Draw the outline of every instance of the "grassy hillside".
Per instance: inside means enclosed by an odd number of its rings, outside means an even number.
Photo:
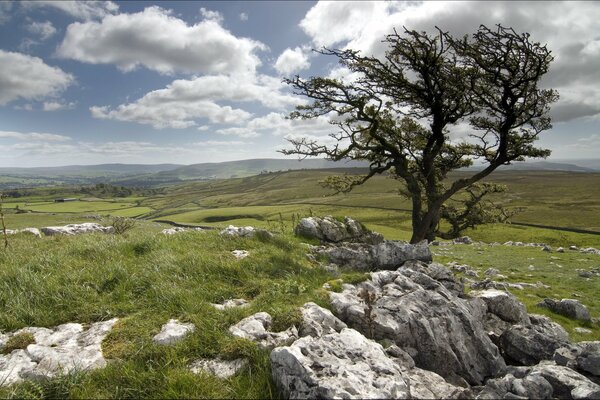
[[[109,362],[105,369],[37,383],[25,383],[8,388],[0,388],[1,398],[277,398],[272,382],[268,354],[249,341],[237,339],[228,334],[229,326],[258,311],[268,311],[274,318],[274,330],[283,330],[299,322],[297,307],[309,300],[328,307],[327,294],[321,288],[323,284],[336,278],[305,257],[306,247],[288,231],[273,238],[233,239],[220,237],[216,231],[191,232],[170,236],[161,235],[159,223],[140,222],[136,228],[124,235],[93,234],[70,237],[48,237],[37,239],[24,235],[11,236],[9,248],[0,254],[0,331],[11,331],[26,326],[53,326],[68,322],[90,323],[119,316],[120,320],[101,346]],[[595,317],[600,315],[600,304],[596,295],[600,290],[600,280],[579,278],[576,269],[598,266],[600,256],[576,253],[548,254],[537,248],[519,248],[456,245],[434,249],[434,260],[440,262],[456,261],[470,265],[482,274],[489,267],[497,268],[511,282],[542,282],[551,287],[512,291],[527,305],[529,311],[549,315],[563,325],[575,340],[600,340],[600,326],[569,321],[535,305],[544,297],[572,297],[574,293]],[[186,368],[193,359],[219,356],[227,358],[248,357],[249,365],[235,377],[223,381],[207,374],[195,375]],[[196,324],[197,330],[175,346],[158,346],[151,339],[170,317]],[[252,301],[250,308],[217,311],[208,304],[241,297]],[[339,277],[343,282],[354,283],[366,279],[365,273],[349,271]],[[236,260],[231,251],[237,249],[249,250],[250,256],[242,260]],[[592,329],[593,334],[581,335],[572,331],[577,325]]]
[[[174,185],[121,198],[107,197],[86,202],[48,203],[54,197],[90,198],[76,193],[70,194],[68,188],[59,189],[45,188],[30,191],[26,197],[6,200],[5,207],[11,212],[28,210],[32,213],[7,214],[8,227],[40,226],[49,214],[72,218],[78,215],[83,218],[93,215],[115,215],[164,220],[185,224],[207,225],[221,227],[231,224],[270,227],[285,225],[291,226],[300,216],[330,214],[341,217],[349,215],[361,220],[371,228],[396,239],[408,239],[410,235],[410,202],[397,194],[401,183],[381,175],[347,194],[332,195],[331,191],[322,187],[318,182],[330,175],[343,173],[360,174],[360,169],[270,172],[250,177]],[[490,180],[507,185],[510,191],[495,198],[507,208],[519,207],[523,210],[512,219],[516,222],[600,231],[600,174],[564,172],[530,171],[506,171],[493,174]],[[503,224],[484,226],[466,233],[474,238],[488,242],[514,240],[540,242],[564,246],[572,244],[600,247],[600,236],[596,236]],[[453,174],[451,180],[464,176],[465,172]]]

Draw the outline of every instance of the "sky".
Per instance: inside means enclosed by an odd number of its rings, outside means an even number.
[[[600,158],[600,2],[545,2],[374,1],[370,2],[256,1],[176,2],[40,1],[0,2],[0,167],[32,167],[103,163],[188,164],[258,158],[284,158],[277,150],[287,147],[286,138],[309,136],[325,142],[335,130],[325,118],[294,122],[284,117],[304,100],[281,80],[287,76],[347,76],[334,57],[321,55],[312,51],[324,47],[357,49],[365,55],[383,56],[386,48],[380,41],[396,27],[432,32],[436,26],[455,35],[472,34],[480,24],[492,26],[499,23],[530,34],[533,40],[547,45],[556,58],[541,86],[559,90],[560,100],[552,107],[553,128],[541,135],[538,145],[553,150],[552,159]]]

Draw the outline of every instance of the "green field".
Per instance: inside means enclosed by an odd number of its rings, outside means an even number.
[[[311,215],[352,216],[388,239],[409,239],[410,219],[407,201],[397,195],[397,182],[380,176],[349,194],[333,196],[317,183],[333,171],[292,171],[235,179],[198,182],[160,188],[149,194],[124,197],[82,195],[75,187],[42,188],[29,191],[27,196],[4,201],[5,222],[9,229],[87,222],[110,224],[114,216],[137,217],[137,227],[123,235],[88,235],[35,239],[24,234],[9,236],[9,247],[0,253],[0,331],[10,331],[26,326],[51,326],[74,321],[86,323],[117,317],[121,319],[103,344],[103,352],[111,360],[105,369],[32,384],[26,383],[0,390],[0,398],[275,398],[267,352],[248,341],[233,339],[227,332],[228,326],[255,312],[266,311],[273,315],[277,331],[298,323],[297,307],[309,300],[326,307],[329,303],[321,285],[336,278],[306,258],[306,247],[291,232],[299,218]],[[510,282],[543,283],[550,288],[510,289],[526,305],[529,312],[547,314],[566,328],[573,340],[600,340],[600,325],[566,319],[536,305],[545,297],[579,299],[595,317],[600,316],[600,278],[583,279],[576,270],[599,267],[600,257],[573,251],[546,253],[539,248],[480,245],[433,246],[434,261],[466,263],[482,275],[487,268],[497,268]],[[521,172],[497,173],[493,180],[509,185],[511,191],[499,200],[509,207],[525,207],[515,221],[593,230],[600,226],[600,174]],[[600,236],[507,224],[494,224],[465,232],[474,239],[489,243],[506,241],[543,242],[556,246],[600,246]],[[167,226],[154,219],[219,228],[232,224],[264,227],[277,234],[273,239],[225,239],[215,231],[191,232],[168,237],[159,233]],[[192,359],[217,356],[249,358],[249,366],[236,376],[223,381],[208,375],[193,375],[186,367]],[[167,348],[155,345],[151,339],[170,317],[193,323],[199,328],[181,343]],[[217,312],[208,303],[241,297],[252,301],[251,308]],[[351,283],[367,279],[363,272],[348,271],[341,274],[341,280]],[[251,256],[239,262],[231,255],[233,249],[247,249]],[[77,202],[54,203],[53,197],[77,197]],[[592,329],[591,335],[574,332],[576,326]]]
[[[385,176],[378,176],[347,194],[332,195],[330,190],[322,187],[318,182],[334,173],[358,173],[356,169],[342,170],[318,170],[271,173],[243,178],[197,182],[163,187],[156,194],[131,196],[120,198],[98,198],[70,193],[68,188],[41,188],[31,191],[27,197],[7,200],[4,207],[10,212],[17,208],[33,212],[7,215],[8,227],[41,226],[50,214],[58,222],[60,216],[85,219],[92,215],[110,215],[132,217],[151,220],[167,220],[179,223],[223,227],[229,225],[254,225],[269,228],[290,227],[297,218],[309,215],[351,216],[392,239],[408,239],[410,235],[410,202],[398,194],[399,182]],[[523,210],[512,218],[514,222],[582,229],[600,232],[600,174],[592,173],[558,172],[505,171],[493,174],[491,180],[508,186],[509,192],[497,196],[495,200],[510,209],[519,208]],[[599,247],[600,236],[504,224],[483,226],[465,233],[476,239],[491,242],[517,241],[540,242],[563,246],[573,244]],[[73,197],[91,200],[60,203],[55,203],[51,200],[57,197]],[[456,179],[466,173],[454,173],[451,178]]]

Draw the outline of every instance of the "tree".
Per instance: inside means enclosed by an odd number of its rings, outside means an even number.
[[[289,116],[293,119],[310,119],[329,114],[340,132],[332,134],[336,144],[328,145],[306,138],[289,140],[293,148],[283,150],[283,154],[294,154],[302,157],[323,156],[332,160],[352,159],[368,161],[370,166],[367,175],[330,177],[326,183],[338,191],[345,192],[379,174],[387,173],[405,184],[401,192],[410,198],[412,205],[412,243],[439,236],[440,219],[450,217],[449,209],[443,205],[451,199],[459,201],[461,194],[501,166],[530,157],[547,157],[551,151],[534,147],[533,143],[541,132],[550,128],[549,105],[559,99],[556,91],[537,87],[553,58],[546,46],[530,41],[530,34],[517,34],[513,29],[499,26],[495,31],[481,25],[474,35],[456,38],[440,30],[434,35],[405,29],[402,35],[396,31],[385,38],[388,48],[383,59],[361,55],[358,51],[323,49],[318,53],[337,57],[340,64],[357,78],[349,82],[325,77],[315,77],[305,80],[298,76],[283,80],[293,87],[295,93],[311,100],[308,104],[299,106]],[[484,162],[483,170],[448,184],[444,182],[449,172],[473,164],[474,159]],[[458,124],[469,127],[470,133],[465,139],[451,140],[449,128]],[[484,196],[467,196],[463,206],[473,208]]]

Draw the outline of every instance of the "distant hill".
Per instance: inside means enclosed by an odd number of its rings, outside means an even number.
[[[138,179],[142,178],[149,183],[156,182],[167,182],[192,180],[225,179],[243,177],[255,175],[266,172],[273,172],[290,170],[313,169],[350,168],[363,168],[369,165],[365,162],[351,161],[346,161],[336,162],[323,159],[307,159],[300,161],[293,159],[252,159],[217,163],[203,163],[190,165],[141,177],[133,178]]]
[[[0,168],[0,189],[9,189],[29,187],[59,185],[82,185],[100,183],[128,186],[156,186],[191,181],[238,178],[256,175],[263,173],[292,170],[367,168],[367,162],[349,161],[335,162],[323,159],[307,159],[300,161],[293,159],[251,159],[216,163],[203,163],[190,165],[164,164],[149,165],[141,164],[121,164],[81,165],[41,168]],[[499,168],[499,171],[517,170],[522,171],[543,171],[600,172],[600,160],[567,160],[563,162],[553,161],[533,161],[521,162]],[[468,170],[481,170],[481,166],[472,166]]]
[[[172,170],[184,166],[180,164],[126,164],[115,163],[111,164],[87,165],[74,165],[54,167],[20,168],[0,168],[0,175],[35,176],[55,177],[58,176],[79,176],[83,177],[88,176],[115,175],[124,175],[153,173]]]
[[[499,167],[496,171],[508,171],[512,170],[519,171],[558,171],[581,172],[600,172],[600,168],[596,168],[580,165],[578,160],[568,160],[571,162],[545,161],[536,161],[516,162],[512,164]],[[464,170],[480,170],[484,168],[483,166],[476,165],[463,169]],[[589,162],[595,160],[587,160],[589,165],[597,165],[592,162]],[[600,159],[597,163],[599,167],[600,167]],[[575,162],[579,163],[575,164]]]

